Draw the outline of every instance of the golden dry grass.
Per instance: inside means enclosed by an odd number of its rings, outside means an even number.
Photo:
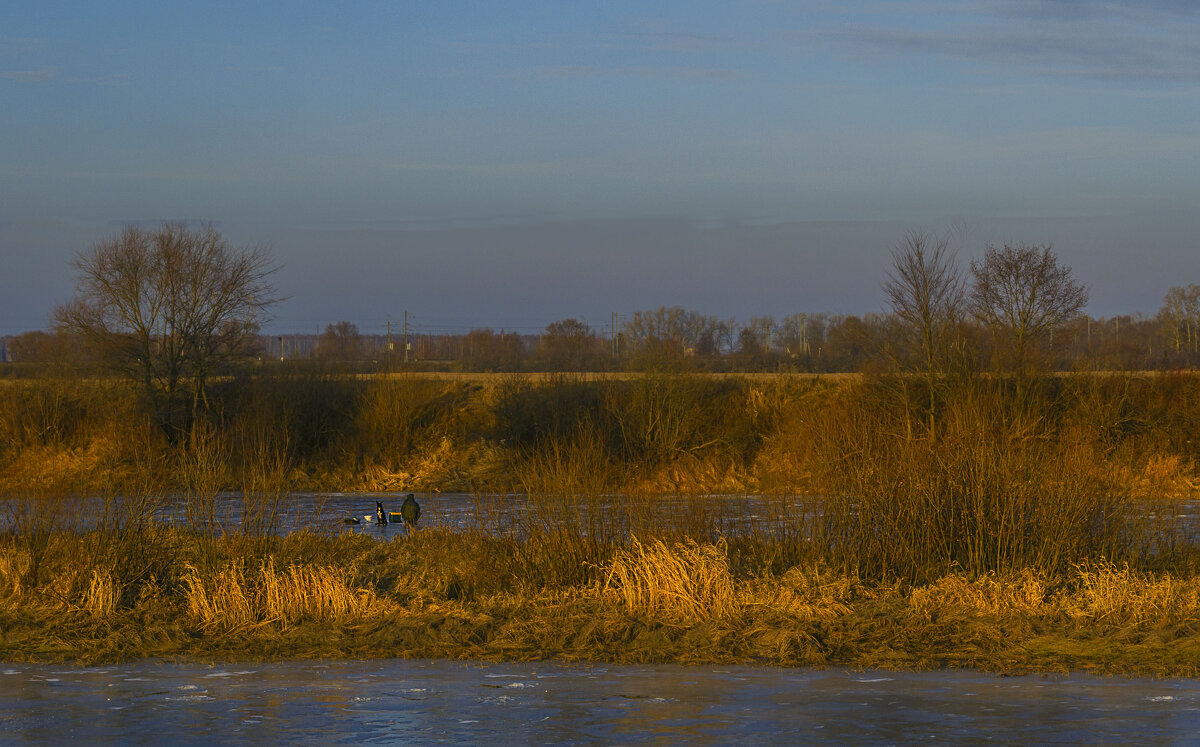
[[[81,608],[94,617],[103,618],[108,616],[115,612],[121,600],[121,588],[111,572],[107,570],[93,569],[83,592]]]
[[[544,569],[560,561],[561,544],[433,528],[396,542],[314,535],[252,541],[226,536],[198,546],[194,534],[179,528],[154,534],[154,546],[167,546],[152,574],[138,575],[88,556],[98,537],[60,531],[50,537],[34,583],[29,550],[10,543],[0,548],[0,659],[109,661],[147,656],[200,656],[212,658],[404,655],[469,658],[708,662],[754,661],[789,666],[965,666],[1004,669],[1092,668],[1098,671],[1195,674],[1200,622],[1200,575],[1150,573],[1097,560],[1055,576],[1029,570],[1007,574],[947,574],[925,583],[863,577],[814,559],[785,566],[779,574],[746,570],[744,549],[732,553],[725,543],[659,539],[615,540],[599,564],[572,581]]]
[[[622,604],[629,612],[677,624],[685,624],[733,615],[740,608],[724,545],[702,544],[689,539],[669,545],[658,539],[645,545],[635,537],[627,547],[618,550],[607,568],[603,588],[606,595]]]
[[[212,573],[204,574],[189,564],[182,579],[188,612],[204,626],[227,629],[237,628],[256,622],[255,601],[253,593],[247,582],[245,572],[240,566],[228,565]]]
[[[1045,578],[1027,569],[1017,573],[1000,576],[991,573],[971,580],[960,574],[948,575],[930,584],[913,588],[909,595],[909,606],[919,618],[929,621],[949,613],[965,616],[993,616],[1009,614],[1037,615],[1046,612],[1049,586]]]
[[[1097,562],[1078,566],[1078,591],[1063,603],[1065,612],[1072,617],[1095,621],[1124,622],[1138,624],[1154,621],[1163,622],[1200,617],[1200,579],[1192,578],[1179,579],[1168,575],[1137,572],[1126,566],[1118,567],[1108,562]]]
[[[276,567],[274,558],[266,558],[255,572],[247,573],[240,564],[232,563],[206,574],[190,564],[182,578],[188,613],[204,626],[228,630],[264,623],[278,623],[285,627],[306,621],[344,623],[380,617],[392,611],[394,605],[382,600],[372,587],[355,587],[351,581],[355,572],[354,567],[342,568],[291,564],[281,570]]]
[[[745,605],[760,605],[768,609],[783,613],[799,621],[830,620],[849,613],[854,599],[863,595],[862,583],[858,578],[850,575],[832,574],[817,568],[792,567],[779,578],[759,579],[745,586],[741,594]]]
[[[5,548],[0,554],[0,599],[10,600],[20,598],[25,590],[25,582],[31,566],[31,557],[29,552],[13,548]]]

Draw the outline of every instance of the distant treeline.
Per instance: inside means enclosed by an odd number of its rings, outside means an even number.
[[[355,323],[344,321],[328,325],[323,334],[257,335],[256,354],[263,361],[313,361],[342,364],[359,371],[408,370],[444,370],[478,372],[551,372],[681,370],[724,372],[850,372],[887,368],[896,354],[897,321],[893,314],[844,315],[797,313],[781,319],[761,315],[743,323],[677,307],[634,312],[621,326],[615,341],[609,329],[599,330],[573,318],[551,323],[539,335],[481,328],[462,333],[361,334]],[[1200,366],[1200,285],[1171,289],[1157,315],[1132,314],[1107,317],[1080,316],[1061,330],[1050,346],[1048,364],[1058,370],[1165,370]],[[83,342],[66,333],[32,331],[0,339],[0,363],[56,363],[85,368],[94,362]],[[990,367],[996,348],[983,327],[966,320],[961,331],[975,365],[982,369]]]

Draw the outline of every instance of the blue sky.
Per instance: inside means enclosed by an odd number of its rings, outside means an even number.
[[[0,335],[44,326],[51,307],[71,296],[70,257],[128,221],[211,220],[236,244],[267,244],[280,266],[275,282],[285,297],[268,329],[306,332],[345,318],[372,332],[407,309],[417,325],[534,328],[571,315],[606,327],[610,313],[676,304],[725,317],[808,312],[860,313],[880,310],[889,250],[910,228],[949,233],[964,263],[992,242],[1050,243],[1092,289],[1091,313],[1155,312],[1167,287],[1200,280],[1200,6],[1183,1],[1129,2],[896,0],[891,2],[358,2],[336,3],[16,2],[0,10]]]

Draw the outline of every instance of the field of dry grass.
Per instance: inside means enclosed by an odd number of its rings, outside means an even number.
[[[968,667],[1003,671],[1066,670],[1195,676],[1200,665],[1200,577],[1145,573],[1109,563],[1082,564],[1057,577],[1027,571],[1003,575],[948,574],[926,584],[865,578],[814,562],[799,563],[777,573],[740,567],[726,543],[633,539],[571,583],[529,572],[535,564],[557,562],[511,540],[431,531],[387,543],[355,536],[332,538],[303,535],[260,542],[230,537],[201,552],[182,530],[154,529],[142,568],[118,568],[80,560],[95,551],[96,537],[54,533],[38,557],[11,539],[0,548],[0,659],[97,663],[143,657],[269,659],[303,657],[435,657],[532,660],[549,658],[627,662],[751,662],[781,666]]]

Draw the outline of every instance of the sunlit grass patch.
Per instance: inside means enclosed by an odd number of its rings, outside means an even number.
[[[26,581],[31,568],[31,557],[29,552],[9,547],[0,552],[0,599],[11,600],[21,598],[26,588]]]
[[[182,580],[189,614],[204,626],[228,630],[261,623],[277,622],[286,627],[305,621],[348,623],[381,616],[391,611],[393,606],[380,598],[374,589],[353,586],[354,568],[340,569],[328,566],[290,565],[282,570],[276,568],[273,558],[267,558],[255,573],[247,573],[239,564],[229,564],[209,574],[203,574],[193,566],[188,566]]]
[[[918,617],[927,621],[948,614],[963,616],[992,616],[1008,614],[1032,615],[1047,612],[1048,584],[1044,578],[1031,570],[1025,569],[1020,572],[1002,575],[987,574],[971,580],[960,574],[948,575],[930,584],[913,588],[909,596],[909,606]]]
[[[228,565],[203,577],[198,569],[188,564],[182,580],[189,614],[200,621],[204,627],[236,628],[256,621],[254,599],[241,566]]]
[[[120,585],[109,570],[92,569],[83,591],[81,608],[88,613],[95,617],[106,617],[115,612],[121,601],[122,591]]]
[[[355,572],[353,567],[342,569],[326,566],[307,566],[291,565],[285,570],[276,570],[271,559],[262,566],[260,577],[262,603],[266,617],[281,620],[286,626],[307,619],[342,622],[379,616],[388,612],[391,606],[379,598],[374,589],[354,586],[351,582]]]
[[[740,609],[723,541],[717,544],[698,543],[690,539],[669,545],[660,540],[644,544],[634,537],[628,546],[618,550],[609,564],[603,586],[605,593],[622,604],[629,612],[680,624],[687,624],[732,615]]]
[[[857,578],[849,575],[822,573],[820,569],[795,567],[788,570],[782,577],[763,579],[752,585],[745,592],[747,603],[759,605],[788,615],[798,621],[827,620],[847,614],[851,611],[850,604],[856,596],[861,595],[861,584]]]
[[[1097,620],[1140,623],[1152,621],[1161,622],[1200,615],[1200,584],[1195,577],[1182,579],[1169,576],[1138,572],[1126,566],[1118,567],[1109,562],[1099,561],[1077,566],[1078,591],[1065,602],[1065,611],[1070,617]]]

